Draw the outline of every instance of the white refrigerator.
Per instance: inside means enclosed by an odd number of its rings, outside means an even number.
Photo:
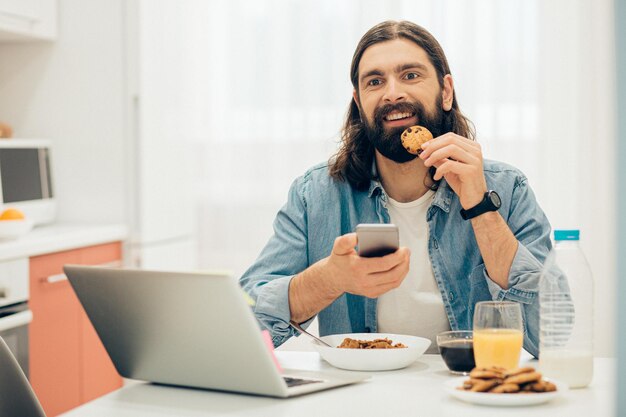
[[[133,206],[128,253],[132,266],[148,269],[169,270],[196,270],[198,263],[198,246],[196,232],[195,210],[193,203],[190,174],[188,170],[189,156],[185,148],[168,141],[158,141],[151,139],[139,143],[140,156],[136,159],[138,167],[134,185],[136,190],[130,202]]]
[[[190,89],[193,82],[187,75],[188,62],[181,58],[182,36],[171,36],[178,31],[167,25],[167,13],[176,11],[172,3],[170,11],[161,9],[166,2],[156,2],[133,0],[126,3],[126,21],[125,54],[127,63],[126,94],[127,136],[131,138],[127,147],[127,162],[131,169],[127,200],[131,235],[127,254],[132,266],[148,269],[173,270],[195,270],[198,266],[197,213],[194,194],[194,162],[193,139],[198,133],[190,121],[194,116],[194,106],[190,104]]]

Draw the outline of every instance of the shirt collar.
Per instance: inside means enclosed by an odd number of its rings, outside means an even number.
[[[372,163],[372,168],[371,170],[372,174],[372,178],[375,178],[370,182],[370,186],[368,192],[368,197],[372,197],[377,194],[380,193],[384,194],[384,190],[382,186],[382,183],[376,178],[378,178],[378,174],[375,159]]]
[[[450,207],[454,192],[443,178],[440,182],[433,201],[432,205],[440,208],[447,213],[450,211]],[[378,179],[374,179],[370,182],[370,186],[368,192],[368,197],[372,197],[379,194],[384,194],[384,190],[381,183]],[[378,178],[378,174],[375,159],[372,164],[372,178]]]
[[[449,213],[452,200],[454,196],[454,192],[451,188],[447,183],[445,179],[442,179],[440,182],[433,201],[432,205],[441,208],[444,212]]]

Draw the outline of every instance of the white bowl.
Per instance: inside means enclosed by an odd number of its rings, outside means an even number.
[[[399,342],[407,346],[407,348],[383,349],[355,349],[330,347],[324,346],[316,342],[311,342],[315,348],[325,360],[335,367],[348,370],[365,371],[379,371],[401,369],[411,364],[427,350],[431,343],[429,339],[414,336],[377,333],[355,333],[349,334],[328,335],[320,338],[332,346],[339,346],[346,337],[361,340],[372,340],[380,338],[388,338],[395,344]]]
[[[29,232],[33,228],[34,224],[33,220],[27,219],[23,219],[21,220],[0,220],[0,239],[15,239]]]

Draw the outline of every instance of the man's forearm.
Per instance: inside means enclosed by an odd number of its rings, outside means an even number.
[[[291,315],[291,320],[301,323],[309,319],[329,305],[343,293],[333,285],[332,277],[326,274],[325,263],[328,259],[323,259],[298,274],[291,280],[289,288],[289,303]]]
[[[504,220],[498,212],[488,212],[476,217],[471,220],[475,236],[489,277],[503,289],[508,289],[508,277],[513,260],[519,243]]]

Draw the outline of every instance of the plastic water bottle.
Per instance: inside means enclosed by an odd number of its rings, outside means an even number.
[[[591,381],[593,374],[593,279],[589,265],[579,245],[579,230],[554,230],[555,247],[546,260],[540,282],[540,344],[539,367],[545,376],[567,383],[570,388],[579,388],[587,386]]]

